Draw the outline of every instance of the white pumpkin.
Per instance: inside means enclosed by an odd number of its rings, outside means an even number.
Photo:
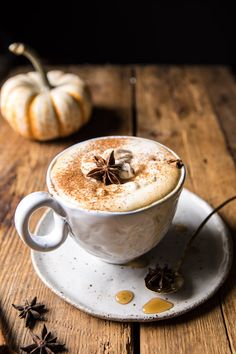
[[[29,138],[42,141],[67,136],[78,130],[82,126],[89,121],[92,106],[90,93],[85,83],[77,75],[63,72],[58,70],[45,73],[38,59],[32,51],[24,45],[20,43],[14,43],[9,48],[14,54],[27,56],[37,71],[24,74],[17,75],[7,80],[2,87],[1,92],[1,100],[0,104],[2,116],[7,120],[12,128],[23,136]]]

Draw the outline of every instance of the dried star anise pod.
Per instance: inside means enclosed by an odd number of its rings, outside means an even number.
[[[37,354],[49,354],[61,352],[65,351],[65,346],[66,345],[57,343],[57,337],[53,337],[49,331],[48,333],[48,331],[45,325],[44,325],[42,330],[41,337],[41,338],[37,335],[30,331],[30,334],[34,343],[29,345],[25,347],[21,347],[21,350],[28,353]]]
[[[150,268],[148,273],[145,277],[145,284],[147,288],[153,291],[160,293],[166,293],[171,292],[175,290],[176,276],[175,272],[167,266],[164,266],[163,268],[158,265],[154,269]]]
[[[95,162],[97,166],[96,168],[90,171],[87,175],[87,177],[90,177],[103,182],[105,185],[114,184],[120,184],[121,180],[119,176],[119,172],[121,169],[121,165],[115,163],[114,153],[114,149],[106,160],[100,156],[94,156]]]
[[[29,302],[26,300],[24,305],[18,305],[12,304],[13,307],[19,311],[20,311],[19,317],[21,318],[25,318],[25,326],[31,328],[32,328],[37,320],[42,320],[42,314],[46,312],[46,310],[45,305],[38,303],[37,302],[37,297],[34,297],[32,301],[30,302]]]
[[[179,169],[181,169],[184,165],[183,161],[180,159],[171,159],[167,161],[169,164],[176,163],[176,167]]]

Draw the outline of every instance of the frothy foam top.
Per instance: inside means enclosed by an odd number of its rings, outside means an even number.
[[[180,179],[181,172],[171,160],[177,159],[172,153],[154,141],[129,137],[113,137],[88,141],[77,145],[67,150],[56,159],[51,169],[50,174],[52,193],[56,193],[64,199],[82,208],[91,210],[124,212],[141,208],[161,199],[172,191],[177,185]],[[88,172],[96,167],[94,156],[101,156],[106,159],[114,149],[115,162],[122,164],[122,169],[119,174],[122,179],[122,184],[115,184],[105,185],[103,182],[87,176]]]

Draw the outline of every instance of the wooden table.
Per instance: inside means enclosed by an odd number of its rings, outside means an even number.
[[[74,308],[52,293],[36,276],[31,263],[29,249],[19,240],[13,224],[14,211],[19,200],[25,195],[33,191],[46,190],[45,173],[48,164],[52,157],[66,147],[80,141],[97,136],[117,134],[136,135],[157,140],[175,150],[185,161],[188,172],[186,187],[195,192],[214,206],[236,193],[236,85],[229,69],[224,67],[109,66],[72,66],[65,69],[77,73],[89,83],[93,96],[95,108],[91,122],[80,131],[71,137],[53,142],[39,143],[25,140],[12,131],[4,121],[0,119],[0,141],[1,145],[0,164],[0,303],[6,334],[9,342],[17,352],[19,347],[30,342],[30,337],[11,305],[22,303],[26,298],[31,299],[35,294],[50,310],[47,315],[47,326],[65,343],[70,353],[81,353],[85,354],[102,353],[181,354],[218,353],[222,354],[236,353],[236,307],[235,264],[226,283],[210,301],[191,312],[178,318],[150,324],[117,323],[94,318]],[[236,201],[220,213],[234,234],[236,229]],[[36,333],[42,327],[40,322],[35,329]]]

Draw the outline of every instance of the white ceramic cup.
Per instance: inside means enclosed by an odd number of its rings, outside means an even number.
[[[59,247],[66,239],[69,235],[81,246],[87,251],[107,262],[118,264],[126,263],[138,257],[147,252],[157,245],[169,229],[176,210],[178,199],[182,189],[185,178],[185,167],[181,167],[181,175],[178,183],[175,189],[165,197],[147,206],[136,210],[125,212],[98,211],[83,209],[67,201],[57,194],[53,190],[50,178],[50,173],[55,161],[63,152],[55,157],[50,164],[47,173],[47,185],[49,192],[35,192],[28,195],[22,200],[17,207],[15,215],[15,225],[21,239],[31,248],[38,251],[50,251]],[[29,230],[29,221],[30,217],[34,211],[43,206],[49,207],[53,210],[55,225],[53,230],[47,235],[43,236],[31,234]],[[180,158],[172,151],[166,147],[176,158]],[[100,137],[92,140],[101,139]]]

